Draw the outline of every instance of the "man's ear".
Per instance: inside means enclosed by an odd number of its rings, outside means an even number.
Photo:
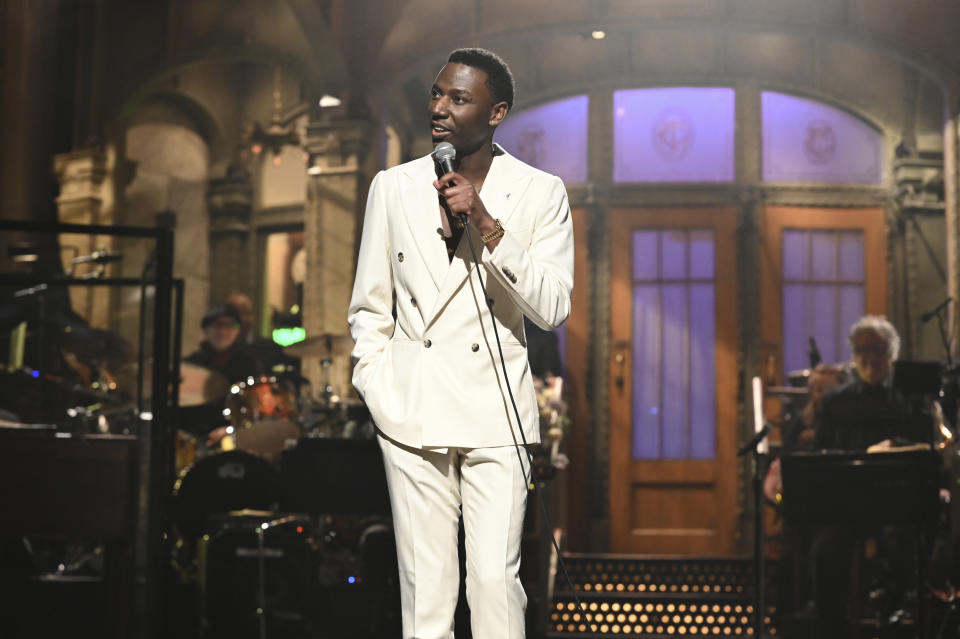
[[[499,125],[505,118],[509,110],[508,102],[502,101],[497,103],[492,107],[490,115],[489,124],[490,126],[495,127]]]

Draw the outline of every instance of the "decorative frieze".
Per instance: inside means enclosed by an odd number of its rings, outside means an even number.
[[[115,222],[112,170],[115,165],[115,155],[112,150],[97,146],[54,156],[53,169],[60,186],[60,193],[56,200],[59,221],[66,224],[97,225],[109,225]],[[74,267],[73,258],[89,255],[98,250],[114,250],[115,241],[113,237],[78,234],[61,234],[59,238],[65,272],[79,277],[96,276],[103,272],[104,266],[92,263]],[[83,287],[69,289],[73,310],[83,317],[93,326],[108,327],[111,290],[105,287]]]

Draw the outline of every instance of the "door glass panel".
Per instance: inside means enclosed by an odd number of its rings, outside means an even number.
[[[614,159],[613,176],[615,182],[727,182],[734,179],[735,92],[732,88],[714,87],[659,87],[615,91],[613,95],[614,117]]]
[[[851,355],[846,339],[849,326],[864,314],[865,300],[864,233],[859,230],[817,229],[783,229],[782,332],[784,374],[809,367],[809,338],[814,339],[824,362],[831,363],[847,361]]]
[[[849,232],[839,232],[839,274],[842,279],[864,280],[864,248],[862,232],[857,231]]]
[[[837,254],[839,246],[839,238],[837,233],[832,231],[815,231],[810,233],[810,247],[811,255],[810,260],[811,276],[815,279],[833,280],[837,274]]]
[[[783,263],[783,278],[793,280],[803,278],[808,272],[808,252],[807,245],[808,236],[804,233],[784,233],[782,245]]]
[[[634,279],[653,280],[657,278],[658,268],[658,234],[654,232],[636,232],[633,238],[633,275]]]
[[[688,425],[688,402],[689,374],[687,341],[689,316],[687,304],[686,286],[675,284],[663,284],[660,291],[662,304],[663,344],[661,372],[663,377],[662,386],[662,441],[661,456],[668,459],[681,459],[686,457],[686,449]],[[665,243],[664,249],[680,249],[679,245]],[[682,233],[675,232],[670,234],[676,236]]]
[[[715,255],[714,253],[713,232],[709,230],[694,229],[689,232],[690,272],[690,278],[712,278],[714,274]]]
[[[788,182],[867,183],[879,184],[883,182],[883,134],[866,122],[844,111],[820,102],[786,94],[771,92],[762,92],[763,149],[763,177],[765,181]]]
[[[497,128],[495,138],[507,151],[523,161],[549,173],[559,176],[567,183],[585,183],[587,176],[588,116],[589,98],[585,95],[578,95],[509,114],[508,118]]]
[[[634,285],[633,292],[632,360],[633,364],[633,444],[634,458],[655,459],[659,457],[660,445],[660,344],[660,307],[659,286],[654,283]]]
[[[714,261],[715,249],[712,229],[662,230],[645,229],[633,232],[633,369],[633,459],[712,459],[715,455],[715,349],[716,345]]]
[[[692,390],[690,401],[690,434],[689,457],[695,459],[712,459],[715,454],[715,439],[716,407],[714,395],[716,385],[714,348],[716,343],[715,308],[715,293],[713,284],[693,284],[689,287],[691,312],[690,317],[690,385]]]
[[[670,280],[683,279],[687,273],[687,250],[688,236],[686,231],[679,230],[675,231],[661,231],[660,238],[662,245],[660,253],[660,259],[662,266],[662,278]]]

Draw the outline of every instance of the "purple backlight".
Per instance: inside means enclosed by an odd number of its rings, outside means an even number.
[[[614,182],[726,182],[734,180],[735,108],[735,91],[729,88],[674,87],[668,88],[634,89],[615,91],[613,96],[614,112]]]
[[[632,406],[632,454],[634,459],[713,459],[716,451],[716,380],[715,351],[716,347],[715,252],[713,231],[709,229],[648,229],[633,232],[632,360],[633,364]]]
[[[809,338],[814,337],[824,363],[838,363],[848,361],[851,355],[846,336],[850,326],[865,312],[865,294],[864,239],[862,231],[831,229],[822,230],[802,229],[784,229],[782,237],[783,280],[782,299],[782,338],[784,374],[809,367]]]
[[[762,92],[763,143],[763,180],[777,182],[880,183],[883,179],[883,135],[865,122],[844,111],[815,101],[781,93]]]
[[[587,128],[589,99],[585,94],[548,103],[512,114],[496,129],[495,140],[511,154],[523,161],[544,171],[558,176],[568,183],[585,183],[587,179]]]

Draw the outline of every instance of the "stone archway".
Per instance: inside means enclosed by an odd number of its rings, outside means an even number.
[[[135,164],[132,178],[122,191],[123,204],[118,215],[120,223],[137,226],[154,226],[157,212],[168,210],[176,213],[174,275],[185,280],[185,292],[183,326],[183,351],[192,351],[202,338],[200,320],[209,303],[210,256],[208,239],[209,221],[206,198],[210,158],[209,134],[191,111],[183,106],[184,98],[172,99],[166,96],[156,96],[141,103],[128,122],[124,135],[125,159]],[[149,248],[144,245],[130,247],[125,257],[124,275],[138,278],[148,257]],[[123,299],[119,305],[123,333],[127,333],[135,323],[139,305],[130,303],[131,299]],[[124,291],[124,295],[132,295],[135,300],[138,292]]]

